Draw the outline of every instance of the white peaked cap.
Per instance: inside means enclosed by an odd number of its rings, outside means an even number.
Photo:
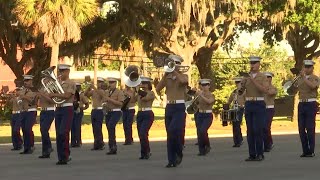
[[[260,62],[262,58],[258,56],[250,56],[249,59],[250,62]]]
[[[32,75],[23,75],[24,80],[32,80],[34,76]]]
[[[310,60],[305,60],[303,61],[304,65],[310,65],[312,66],[316,63],[314,61]]]
[[[72,65],[64,64],[59,64],[58,67],[59,70],[69,70],[71,66]]]

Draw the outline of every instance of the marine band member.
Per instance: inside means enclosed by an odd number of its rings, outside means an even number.
[[[74,103],[74,114],[71,131],[71,147],[79,147],[82,145],[81,130],[82,120],[84,113],[83,111],[87,109],[89,106],[89,99],[84,94],[81,89],[81,85],[80,83],[76,83],[76,91]]]
[[[22,89],[21,87],[17,87],[15,91],[16,91],[15,93],[10,95],[10,98],[7,103],[11,105],[12,107],[12,113],[10,125],[11,125],[11,133],[13,148],[10,150],[15,151],[17,151],[22,149],[23,141],[20,133],[21,125],[21,119],[22,121],[21,115],[22,111],[22,107],[19,101],[20,101],[20,99],[19,97],[22,91]]]
[[[183,148],[183,137],[185,126],[186,115],[185,110],[185,91],[188,84],[188,76],[179,71],[179,66],[183,60],[181,56],[175,55],[169,55],[168,59],[169,58],[173,60],[176,64],[176,67],[173,72],[170,73],[166,72],[158,84],[156,88],[156,92],[160,95],[161,89],[166,88],[165,94],[167,95],[167,104],[165,110],[165,121],[167,136],[167,146],[168,164],[165,166],[168,168],[175,167],[182,162],[183,154],[182,152]]]
[[[265,74],[267,77],[268,83],[269,85],[267,89],[267,93],[265,95],[265,99],[267,115],[266,118],[264,133],[264,152],[270,152],[274,146],[273,143],[273,141],[271,133],[271,126],[275,111],[274,106],[275,96],[276,98],[277,92],[277,88],[273,85],[272,84],[273,73],[269,72],[265,72]]]
[[[32,128],[36,121],[37,111],[36,96],[36,92],[33,92],[33,76],[31,75],[24,75],[24,86],[25,88],[23,92],[19,97],[22,101],[23,112],[21,113],[22,119],[22,127],[23,135],[24,147],[24,151],[19,154],[32,154],[34,149],[34,134]]]
[[[130,99],[129,103],[127,104],[126,109],[122,110],[123,116],[122,115],[123,122],[123,126],[125,137],[125,141],[124,145],[130,145],[133,143],[132,130],[132,126],[134,118],[135,112],[135,105],[137,101],[137,97],[138,97],[136,92],[135,89],[132,88],[128,86],[125,86],[125,88],[123,91],[125,96],[129,97]]]
[[[260,62],[261,58],[259,57],[252,56],[249,58],[250,62],[250,73],[249,77],[245,77],[241,82],[246,91],[245,114],[247,129],[247,137],[249,148],[249,156],[245,161],[260,161],[264,160],[263,139],[263,130],[265,122],[266,112],[266,105],[264,101],[264,97],[267,92],[267,88],[268,86],[267,82],[267,78],[264,74],[260,72]]]
[[[233,139],[234,143],[233,147],[240,147],[243,143],[243,138],[242,134],[241,129],[242,120],[244,112],[245,96],[245,92],[243,92],[240,96],[238,91],[241,87],[241,82],[243,78],[241,77],[237,77],[233,79],[237,87],[231,94],[228,100],[227,104],[229,104],[230,106],[231,103],[236,104],[237,108],[238,108],[237,117],[236,117],[238,121],[234,121],[232,122],[233,132]]]
[[[48,95],[44,88],[41,88],[37,95],[38,95],[39,99],[39,106],[41,107],[40,118],[40,126],[42,145],[42,155],[38,157],[41,158],[50,158],[50,155],[53,150],[50,138],[49,131],[50,128],[53,121],[55,117],[55,103]]]
[[[60,84],[64,92],[63,94],[55,93],[50,93],[48,97],[52,98],[56,97],[65,100],[64,103],[58,104],[55,111],[55,119],[56,137],[58,160],[57,165],[64,165],[71,161],[70,151],[69,144],[69,136],[73,118],[73,104],[76,87],[75,83],[69,79],[70,69],[71,66],[66,64],[58,64],[58,73],[60,77]]]
[[[299,133],[303,152],[300,157],[315,157],[314,151],[315,147],[315,119],[317,111],[317,104],[316,99],[318,95],[317,90],[319,87],[319,77],[313,74],[314,66],[315,62],[311,60],[304,60],[304,66],[300,74],[301,78],[298,82],[299,99],[298,112],[298,121]]]
[[[149,137],[149,131],[153,123],[154,119],[154,114],[152,110],[152,105],[155,98],[155,95],[152,90],[152,79],[147,77],[141,77],[141,83],[140,87],[144,90],[142,91],[138,91],[138,103],[137,124],[137,128],[140,141],[141,149],[141,157],[138,159],[147,159],[151,156],[150,149],[149,140],[148,135]]]
[[[116,125],[120,119],[122,115],[121,108],[123,104],[124,99],[124,95],[122,91],[117,88],[117,80],[119,79],[113,78],[107,78],[107,80],[109,84],[109,90],[107,91],[107,95],[105,99],[107,103],[107,107],[108,111],[106,115],[106,125],[108,130],[109,146],[109,152],[107,152],[107,155],[113,155],[117,154],[116,133]]]
[[[103,140],[102,126],[104,117],[103,108],[103,103],[104,99],[106,96],[105,92],[102,88],[102,86],[105,80],[101,77],[97,77],[97,88],[96,88],[92,85],[85,91],[85,95],[92,98],[92,106],[91,117],[92,127],[94,138],[94,144],[92,149],[90,150],[103,150],[105,144]]]
[[[201,90],[197,95],[199,96],[198,101],[198,105],[197,122],[198,120],[197,130],[199,137],[199,143],[198,141],[199,147],[199,156],[203,156],[209,153],[211,148],[209,139],[208,134],[208,130],[213,122],[213,118],[212,107],[214,103],[214,97],[210,91],[209,91],[211,80],[209,79],[200,79],[199,82],[201,86]]]

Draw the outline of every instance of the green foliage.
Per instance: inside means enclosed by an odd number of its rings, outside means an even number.
[[[320,15],[320,0],[297,0],[297,4],[295,9],[293,10],[295,11],[290,11],[289,14],[286,18],[286,22],[288,23],[297,24],[301,26],[305,26],[309,28],[309,30],[319,33],[320,31],[320,21],[318,20]]]

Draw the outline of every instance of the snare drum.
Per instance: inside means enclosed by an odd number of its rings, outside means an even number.
[[[237,116],[237,110],[233,109],[229,109],[231,110],[222,110],[221,115],[221,120],[224,121],[238,121]]]

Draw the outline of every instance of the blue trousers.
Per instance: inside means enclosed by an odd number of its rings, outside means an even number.
[[[22,142],[23,144],[22,138],[20,133],[21,125],[21,113],[16,113],[18,114],[12,114],[11,119],[11,123],[10,121],[11,127],[11,134],[13,146],[16,149],[21,148],[22,146]]]
[[[250,157],[255,157],[258,155],[263,155],[264,150],[263,149],[263,129],[265,124],[266,110],[266,105],[264,101],[246,101],[245,106],[245,116],[247,128],[247,138],[249,149],[249,153]]]
[[[92,127],[94,138],[94,148],[100,148],[104,146],[103,136],[102,129],[103,119],[104,117],[103,110],[97,109],[93,109],[91,112],[91,117]]]
[[[106,124],[108,132],[109,142],[109,149],[112,150],[117,150],[116,139],[116,133],[115,131],[116,125],[120,119],[122,115],[122,112],[120,111],[110,111],[112,112],[108,112],[106,116]]]
[[[72,123],[74,110],[73,111],[73,106],[69,106],[67,107],[57,107],[55,113],[55,120],[56,136],[56,140],[58,157],[59,161],[66,160],[70,159],[69,158],[70,153],[69,142],[69,135]]]
[[[81,127],[83,115],[84,115],[82,110],[79,112],[75,112],[74,110],[74,115],[72,123],[71,132],[71,145],[80,145],[82,144],[81,131]]]
[[[132,131],[132,126],[134,118],[135,113],[135,109],[131,109],[129,110],[125,110],[124,109],[122,118],[123,120],[123,126],[125,137],[125,142],[129,143],[133,142]]]
[[[302,146],[303,153],[308,154],[314,153],[315,145],[315,119],[317,106],[316,102],[300,102],[298,106],[298,121],[299,133]]]
[[[267,108],[266,110],[267,114],[266,119],[264,131],[264,149],[269,149],[273,145],[273,141],[271,133],[271,127],[273,118],[275,111],[275,109],[273,108]]]
[[[238,145],[242,143],[243,139],[242,133],[241,131],[242,117],[243,119],[244,108],[240,108],[237,114],[237,119],[240,121],[236,121],[232,122],[233,132],[233,140],[235,145]]]
[[[208,132],[207,132],[211,125],[213,121],[213,114],[211,113],[198,113],[197,117],[198,121],[198,124],[197,131],[199,135],[199,151],[200,153],[204,153],[206,147],[210,147],[210,143],[208,135]]]
[[[50,149],[51,151],[52,146],[49,134],[49,130],[53,121],[55,116],[55,111],[53,110],[49,110],[51,111],[41,111],[40,114],[40,127],[42,143],[42,153],[43,155],[50,154]]]
[[[182,152],[183,148],[183,144],[185,124],[186,115],[185,110],[185,105],[186,104],[183,103],[179,104],[167,104],[166,108],[165,109],[165,123],[167,135],[167,154],[169,163],[175,163],[176,161],[177,155],[181,157],[183,156]]]
[[[137,128],[140,141],[141,149],[141,156],[145,156],[146,155],[150,152],[150,148],[148,136],[149,136],[149,131],[153,123],[154,119],[154,115],[153,111],[139,111],[137,114]]]
[[[28,112],[26,111],[21,113],[22,117],[22,121],[21,122],[23,135],[24,147],[24,151],[26,151],[31,150],[31,149],[34,145],[34,133],[32,129],[34,124],[35,124],[36,120],[37,112],[35,111]]]

